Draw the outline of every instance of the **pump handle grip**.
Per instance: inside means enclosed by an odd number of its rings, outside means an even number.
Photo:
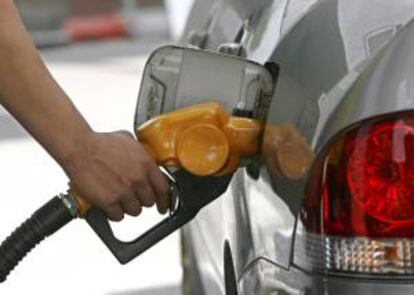
[[[197,177],[183,170],[179,170],[173,175],[176,181],[177,189],[178,206],[172,211],[168,217],[131,242],[125,242],[118,240],[115,236],[109,223],[108,218],[103,211],[97,208],[91,209],[86,217],[88,223],[121,264],[125,264],[153,246],[194,218],[202,208],[216,199],[225,192],[231,179],[231,175],[216,177]]]
[[[126,264],[137,256],[144,252],[185,224],[192,216],[186,215],[188,216],[176,215],[164,220],[150,229],[132,242],[124,242],[117,239],[114,234],[105,213],[98,208],[92,208],[86,219],[91,227],[121,264]]]

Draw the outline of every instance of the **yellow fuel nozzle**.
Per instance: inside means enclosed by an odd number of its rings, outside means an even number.
[[[120,241],[114,234],[108,221],[106,214],[97,208],[93,208],[91,204],[77,194],[76,189],[71,185],[68,193],[55,197],[39,209],[0,245],[0,261],[7,261],[0,269],[0,282],[4,281],[9,273],[30,250],[46,237],[53,234],[76,217],[84,217],[95,232],[122,264],[127,263],[182,226],[195,217],[202,208],[216,199],[226,191],[231,179],[231,174],[239,167],[241,159],[251,157],[260,152],[263,126],[260,122],[251,119],[232,117],[225,113],[218,103],[206,103],[183,109],[157,117],[144,124],[136,130],[136,134],[141,143],[145,145],[156,161],[160,165],[181,167],[194,175],[185,174],[185,183],[189,176],[199,187],[198,198],[194,198],[193,191],[180,182],[180,172],[177,175],[174,192],[179,191],[178,196],[174,193],[172,197],[180,200],[179,206],[173,208],[167,218],[156,225],[135,240],[126,242]],[[205,179],[196,176],[224,176]]]
[[[136,131],[136,135],[139,140],[147,149],[158,164],[169,167],[181,167],[196,176],[219,176],[231,174],[239,168],[241,159],[253,157],[260,152],[263,129],[263,124],[253,119],[229,116],[218,103],[205,103],[181,109],[164,115],[158,116],[140,126]],[[92,207],[92,205],[79,196],[71,185],[69,192],[77,202],[79,216],[85,217]]]
[[[141,125],[135,132],[140,142],[146,146],[154,158],[160,165],[181,167],[197,176],[215,176],[229,174],[233,172],[239,167],[241,159],[252,157],[260,152],[263,129],[263,124],[256,120],[229,116],[218,103],[206,103],[184,108],[155,118]]]

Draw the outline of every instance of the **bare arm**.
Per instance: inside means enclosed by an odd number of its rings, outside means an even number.
[[[101,207],[115,220],[121,220],[124,212],[133,215],[139,214],[142,206],[150,206],[157,200],[161,211],[165,211],[167,202],[167,183],[155,164],[140,145],[130,136],[123,133],[114,133],[102,134],[93,132],[88,124],[53,78],[40,58],[16,11],[13,0],[0,0],[0,103],[26,128],[62,167],[81,194],[94,204]]]
[[[0,90],[1,102],[20,122],[61,164],[80,142],[84,136],[92,130],[74,107],[65,94],[53,79],[43,63],[17,15],[12,0],[0,0]]]

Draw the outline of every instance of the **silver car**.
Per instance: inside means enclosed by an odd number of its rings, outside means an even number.
[[[199,213],[196,219],[183,229],[183,245],[184,285],[186,294],[414,294],[414,22],[414,0],[216,0],[195,1],[182,42],[186,46],[239,56],[262,65],[273,76],[274,92],[260,107],[266,121],[261,157],[237,171],[224,195]],[[252,116],[241,111],[240,116]]]

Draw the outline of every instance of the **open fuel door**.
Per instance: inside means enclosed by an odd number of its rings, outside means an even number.
[[[145,68],[136,110],[135,123],[136,128],[145,122],[159,115],[178,109],[200,103],[209,102],[218,102],[228,114],[259,119],[264,119],[274,88],[274,84],[272,76],[268,70],[260,64],[233,56],[196,49],[168,46],[157,49],[150,57]]]

